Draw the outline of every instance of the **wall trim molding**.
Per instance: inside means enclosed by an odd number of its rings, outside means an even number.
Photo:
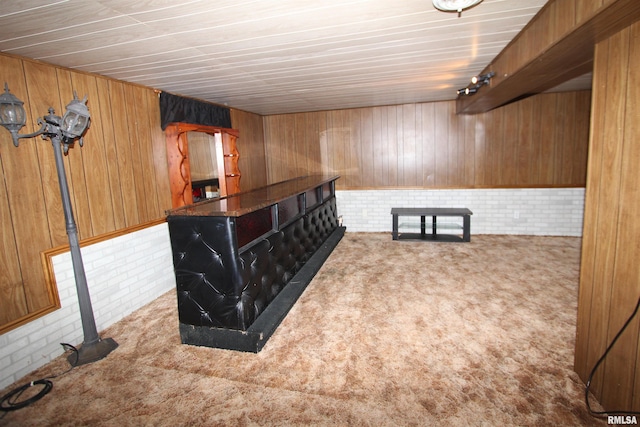
[[[40,257],[50,304],[42,309],[31,313],[0,326],[0,335],[55,311],[61,308],[60,298],[53,268],[52,258],[62,253],[70,251],[68,244],[58,246],[41,252]],[[118,237],[160,224],[166,222],[166,218],[162,218],[133,226],[81,240],[78,244],[83,247]]]
[[[82,255],[97,328],[99,333],[133,312],[175,288],[175,280],[167,221],[154,222],[128,229],[129,233],[108,233],[112,237],[90,245],[85,240]],[[65,342],[75,345],[82,343],[83,333],[78,307],[77,292],[70,251],[63,251],[51,257],[57,290],[60,300],[60,308],[0,335],[0,389],[5,387],[62,354],[64,350],[58,343]],[[90,239],[94,242],[99,239]]]

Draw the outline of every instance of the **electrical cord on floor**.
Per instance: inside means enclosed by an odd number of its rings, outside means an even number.
[[[634,411],[623,411],[619,410],[609,411],[594,411],[591,407],[589,401],[589,390],[593,376],[594,376],[595,372],[599,366],[604,360],[618,339],[636,315],[640,307],[640,297],[633,312],[616,335],[603,354],[594,366],[590,374],[586,383],[585,394],[585,402],[590,414],[596,416],[619,415],[640,415],[640,412]]]
[[[0,418],[3,418],[7,412],[23,408],[31,404],[40,399],[50,392],[53,387],[52,379],[57,378],[71,371],[77,364],[79,356],[77,348],[70,344],[64,343],[60,343],[66,351],[71,350],[75,353],[76,357],[75,363],[72,364],[69,369],[59,374],[47,377],[27,383],[12,390],[0,399],[0,411],[4,412]],[[24,392],[31,388],[32,387],[41,386],[40,391],[30,397],[23,400],[20,399]]]

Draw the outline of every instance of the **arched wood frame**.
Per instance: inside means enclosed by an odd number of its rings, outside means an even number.
[[[239,135],[239,130],[218,127],[181,123],[170,123],[165,130],[165,137],[166,143],[172,204],[172,209],[193,203],[193,199],[189,158],[187,132],[203,132],[211,135],[215,138],[219,185],[219,192],[222,197],[240,192],[240,179],[241,175],[238,165],[239,154],[236,145],[236,141]]]

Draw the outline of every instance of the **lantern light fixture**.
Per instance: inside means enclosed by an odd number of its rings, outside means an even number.
[[[87,105],[87,96],[80,100],[74,91],[74,99],[66,107],[66,111],[63,117],[56,115],[53,108],[48,108],[49,115],[36,119],[41,129],[29,134],[18,134],[19,130],[26,124],[26,115],[23,102],[10,92],[5,82],[5,91],[0,97],[0,125],[6,128],[11,134],[14,146],[19,147],[19,139],[40,136],[44,139],[49,139],[52,143],[66,226],[80,310],[80,314],[84,335],[84,340],[76,355],[70,355],[68,359],[73,366],[90,363],[102,359],[119,345],[111,338],[101,339],[97,331],[80,250],[77,229],[71,205],[69,189],[64,168],[63,156],[62,151],[66,154],[70,145],[76,140],[83,146],[83,136],[90,124],[90,114]]]
[[[26,123],[25,111],[23,106],[23,102],[10,92],[7,83],[5,83],[5,92],[0,97],[0,124],[4,127],[11,133],[14,145],[18,147],[18,132]]]

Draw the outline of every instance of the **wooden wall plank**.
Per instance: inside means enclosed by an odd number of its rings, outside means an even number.
[[[375,187],[380,185],[388,179],[388,171],[385,173],[386,166],[388,163],[385,157],[385,151],[386,141],[385,136],[387,133],[386,117],[382,107],[374,107],[372,110],[372,138],[370,142],[371,144],[373,154],[372,159],[373,180],[370,184]]]
[[[558,141],[554,136],[556,124],[557,93],[544,95],[548,98],[548,103],[555,108],[539,108],[539,119],[538,123],[545,123],[550,125],[544,126],[539,126],[539,134],[538,139],[540,150],[539,154],[541,160],[539,163],[539,180],[542,185],[549,185],[555,182],[554,177],[554,172],[558,166],[554,162],[555,145]],[[588,140],[588,137],[583,137],[582,141]],[[588,131],[588,122],[585,125]]]
[[[449,185],[448,178],[449,165],[448,164],[449,116],[449,107],[444,103],[434,103],[435,113],[434,119],[435,125],[435,186],[445,188]],[[402,156],[411,156],[410,152],[404,151]]]
[[[169,188],[163,185],[158,187],[158,180],[168,184],[168,179],[164,179],[156,173],[157,164],[161,163],[161,170],[163,165],[167,166],[166,160],[162,162],[163,155],[157,157],[155,153],[155,149],[160,147],[160,138],[161,140],[159,113],[159,101],[152,91],[141,86],[132,86],[136,88],[137,110],[139,128],[138,137],[140,138],[141,156],[145,181],[145,193],[140,197],[144,197],[148,204],[149,216],[145,222],[161,218],[165,216],[166,205],[162,206],[161,199],[166,200],[166,192],[162,198],[157,190],[160,188]],[[158,114],[151,114],[157,110]]]
[[[616,83],[620,76],[618,70],[607,75],[606,103],[607,109],[603,112],[605,117],[603,131],[603,139],[598,143],[603,144],[603,163],[599,181],[600,190],[598,212],[598,233],[595,244],[598,248],[594,262],[594,281],[597,285],[593,296],[599,303],[592,305],[590,324],[590,340],[588,350],[591,360],[596,360],[605,351],[608,334],[608,319],[611,306],[612,281],[615,269],[615,248],[618,237],[618,230],[617,221],[619,213],[620,169],[622,158],[622,134],[625,102],[624,93],[620,85]],[[621,42],[620,35],[613,36],[609,44],[608,61],[609,66],[621,58],[619,46]],[[594,391],[601,395],[604,371],[600,370],[596,375],[592,384]]]
[[[111,206],[111,187],[104,184],[109,182],[109,176],[106,157],[104,140],[102,114],[100,106],[100,97],[95,77],[81,73],[71,73],[73,88],[79,98],[88,97],[87,105],[92,116],[90,127],[83,138],[84,143],[82,148],[75,144],[74,149],[82,152],[84,171],[84,181],[78,182],[76,186],[82,185],[86,188],[91,226],[91,236],[107,233],[115,229],[113,210]]]
[[[308,146],[307,151],[307,155],[309,158],[310,170],[315,174],[321,174],[323,166],[322,157],[320,151],[320,146],[317,144],[304,144]],[[306,125],[305,124],[307,131],[305,137],[307,141],[318,141],[320,132],[319,129],[318,115],[314,114],[305,113],[304,118]]]
[[[502,117],[502,109],[498,109],[485,113],[486,121],[478,120],[478,123],[483,123],[484,135],[484,151],[481,158],[487,163],[484,169],[483,179],[477,183],[483,186],[488,185],[493,182],[498,183],[499,171],[498,165],[499,154],[501,150],[501,140],[500,136],[502,135],[501,128],[502,122],[498,119]]]
[[[448,187],[459,187],[463,185],[460,181],[459,177],[460,173],[459,162],[460,134],[460,130],[458,117],[455,116],[455,108],[449,103],[444,103],[447,107],[447,112],[448,138],[446,142],[447,148],[447,184]]]
[[[362,158],[363,162],[361,165],[360,172],[362,176],[363,185],[369,187],[373,187],[375,176],[375,170],[372,168],[374,155],[372,142],[373,136],[373,110],[369,108],[359,109],[360,115],[360,142],[362,153]],[[332,146],[330,152],[334,150]],[[359,124],[353,124],[356,126]],[[331,165],[334,163],[328,163]]]
[[[589,140],[589,131],[590,123],[588,114],[579,114],[574,116],[575,123],[574,128],[575,133],[573,136],[572,169],[573,173],[570,178],[571,182],[584,182],[586,179],[586,171],[588,156],[588,144],[583,144],[579,142]],[[576,93],[576,110],[590,109],[591,101],[591,91],[582,91]]]
[[[541,182],[541,178],[540,174],[542,166],[542,154],[544,145],[548,142],[543,139],[541,130],[547,126],[535,126],[535,124],[544,123],[541,118],[542,114],[542,102],[531,102],[530,132],[531,138],[531,158],[529,164],[529,168],[530,174],[527,181],[532,179],[537,182]],[[586,151],[588,138],[588,134],[580,140],[575,144],[584,146]],[[586,158],[582,160],[585,164],[581,167],[586,167]],[[588,120],[588,114],[582,114],[586,116]],[[588,122],[584,124],[588,127]],[[583,178],[581,182],[584,182],[584,176]],[[574,182],[570,180],[567,182]]]
[[[301,140],[306,140],[306,122],[304,114],[296,114],[292,117],[294,126],[292,130],[293,136],[291,140],[292,144],[289,146],[288,151],[293,154],[294,164],[298,165],[297,169],[301,171],[300,174],[305,174],[305,171],[310,170],[311,165],[309,163],[307,155],[307,148],[306,144],[299,145],[294,142]],[[295,174],[299,174],[297,170]]]
[[[395,140],[397,144],[397,161],[393,167],[397,170],[397,186],[401,187],[405,185],[404,170],[404,158],[406,154],[404,144],[404,123],[402,113],[402,106],[396,106],[395,111],[396,123],[395,136]],[[366,170],[366,164],[363,159],[361,166],[361,170]]]
[[[474,120],[474,129],[473,133],[474,137],[474,143],[473,152],[475,153],[474,160],[474,174],[472,182],[474,182],[479,186],[484,186],[488,181],[487,176],[489,172],[489,160],[487,157],[487,142],[486,126],[484,122],[480,120]]]
[[[475,160],[478,153],[476,153],[476,116],[464,116],[459,118],[463,131],[462,135],[463,141],[460,154],[461,166],[463,172],[461,176],[461,186],[468,182],[475,182],[475,178],[476,174],[475,169]]]
[[[5,185],[0,185],[0,226],[3,232],[0,238],[0,263],[4,268],[0,269],[0,325],[6,324],[29,313],[23,283],[20,267],[15,235],[13,231],[14,225],[10,210],[8,196]],[[7,149],[12,146],[11,138],[1,138],[0,143]],[[0,160],[0,172],[4,177],[4,170]]]
[[[608,318],[608,332],[607,341],[611,342],[632,312],[640,296],[640,266],[637,261],[640,250],[640,225],[637,220],[637,214],[640,208],[640,175],[637,168],[640,163],[640,145],[636,142],[640,131],[638,120],[640,116],[640,104],[636,101],[640,96],[640,74],[636,70],[639,64],[631,65],[626,63],[626,58],[633,58],[640,53],[640,25],[636,25],[633,29],[623,32],[619,51],[620,58],[615,58],[623,76],[619,81],[622,93],[621,97],[632,102],[625,102],[623,113],[624,132],[620,140],[622,146],[620,176],[619,210],[617,221],[619,225],[616,247],[615,269],[612,279],[611,307]],[[638,341],[639,321],[631,323],[625,334],[625,339],[620,339],[605,361],[603,392],[603,402],[610,408],[628,408],[632,405],[635,377],[640,376],[637,368],[633,369],[634,375],[623,367],[634,366],[638,349]]]
[[[113,122],[111,99],[109,95],[109,80],[102,78],[97,78],[96,83],[98,88],[99,96],[97,100],[100,106],[102,135],[104,139],[104,151],[108,180],[109,195],[108,206],[111,210],[111,214],[113,218],[113,225],[114,229],[124,228],[126,225],[122,195],[122,190],[123,186],[118,171],[118,160]]]
[[[153,163],[153,159],[151,139],[151,134],[147,117],[148,106],[144,94],[145,89],[139,86],[127,85],[125,91],[128,101],[127,108],[129,124],[129,130],[135,139],[132,149],[134,160],[135,189],[141,216],[142,222],[146,222],[158,218],[158,202],[155,190]]]
[[[350,151],[350,157],[351,161],[349,169],[345,173],[347,179],[345,184],[357,187],[365,185],[361,173],[362,157],[361,130],[359,125],[360,123],[360,110],[358,109],[347,110],[348,115],[349,129],[349,141],[347,141],[348,147]],[[391,156],[395,159],[397,156]],[[313,114],[308,115],[313,116]]]
[[[577,325],[574,368],[580,375],[585,382],[591,370],[596,361],[598,356],[589,350],[591,331],[591,314],[593,298],[596,291],[595,274],[595,262],[597,251],[597,241],[599,220],[597,207],[604,203],[599,199],[602,193],[600,180],[604,166],[604,146],[602,142],[604,138],[606,103],[606,86],[608,70],[608,43],[601,43],[595,46],[594,77],[591,118],[587,184],[585,194],[585,207],[583,225],[583,240],[581,256],[580,287],[579,286]]]
[[[594,15],[595,12],[600,9],[603,5],[603,0],[592,0],[588,1],[574,0],[576,4],[575,6],[576,10],[576,22],[579,26],[585,22]]]
[[[5,144],[2,148],[4,179],[15,239],[20,267],[23,290],[29,313],[51,305],[42,271],[33,267],[33,262],[39,262],[39,252],[51,244],[49,225],[49,220],[43,198],[42,176],[39,167],[39,149],[52,151],[49,143],[37,138],[22,139],[18,148],[14,147],[12,143]],[[12,93],[25,102],[27,120],[31,124],[22,129],[23,134],[39,128],[34,121],[40,113],[31,107],[23,67],[15,63],[3,61],[3,74],[10,86]],[[40,116],[48,114],[46,108]]]
[[[435,131],[436,126],[435,121],[435,103],[427,103],[422,105],[421,109],[422,113],[421,122],[422,126],[421,131],[423,148],[422,167],[422,173],[421,182],[428,186],[435,186],[436,168],[436,157],[435,140],[436,136]],[[390,185],[394,185],[392,182]]]
[[[0,271],[0,324],[5,324],[28,314],[29,310],[27,299],[24,289],[18,248],[14,228],[14,221],[23,221],[19,216],[20,212],[12,212],[9,191],[13,188],[18,188],[17,197],[22,192],[19,181],[10,187],[6,181],[8,175],[16,170],[13,164],[13,155],[9,156],[10,150],[18,150],[24,147],[15,148],[9,132],[2,130],[0,134],[0,172],[3,179],[0,188],[0,226],[2,230],[0,237],[0,263],[3,267]],[[22,100],[26,99],[26,87],[22,70],[22,64],[17,59],[0,56],[0,73],[9,85],[12,93]],[[35,147],[32,147],[33,153],[35,153]],[[27,156],[22,160],[27,161]]]
[[[637,255],[640,250],[640,227],[635,219],[640,203],[640,179],[637,172],[637,165],[640,160],[640,148],[636,142],[640,133],[637,118],[640,113],[639,96],[640,76],[636,70],[640,67],[639,51],[640,23],[630,27],[596,45],[594,74],[593,105],[581,267],[575,358],[575,369],[585,382],[595,364],[631,313],[640,295],[640,267],[637,262]],[[639,411],[640,405],[635,393],[640,382],[638,337],[640,328],[637,321],[631,324],[612,349],[592,381],[592,391],[607,410]]]
[[[157,210],[156,217],[160,218],[164,216],[164,211],[172,206],[169,175],[168,160],[166,149],[166,141],[164,132],[161,127],[160,113],[159,94],[151,90],[146,90],[142,92],[146,97],[146,105],[147,111],[145,115],[148,121],[148,127],[150,134],[150,148],[152,152],[149,160],[153,162],[155,189],[155,193],[157,200]]]
[[[520,185],[517,177],[519,141],[518,142],[519,130],[519,121],[518,102],[505,107],[504,113],[507,118],[504,123],[504,138],[502,150],[502,162],[500,166],[502,170],[501,179],[501,184],[506,186],[508,182]]]
[[[46,207],[50,239],[53,246],[62,245],[68,242],[56,167],[53,150],[50,142],[39,138],[30,140],[22,140],[21,145],[34,143],[38,156],[43,200]],[[48,109],[53,107],[57,114],[64,113],[60,100],[57,76],[55,70],[45,64],[26,62],[24,66],[24,74],[29,92],[29,98],[22,100],[27,102],[32,112],[29,122],[22,131],[34,132],[40,128],[36,120],[48,114]],[[65,158],[65,168],[69,167],[68,158]]]
[[[525,185],[530,179],[537,180],[537,175],[533,173],[534,144],[539,144],[536,140],[534,143],[532,132],[533,122],[533,104],[530,99],[525,99],[517,104],[517,121],[517,128],[514,133],[516,138],[513,145],[517,147],[517,151],[515,155],[515,177],[517,185]]]
[[[278,116],[268,116],[263,118],[263,130],[265,138],[265,152],[269,152],[269,157],[267,157],[267,182],[277,182],[275,177],[276,165],[280,162],[275,158],[274,145],[277,140],[277,133],[273,131],[274,123]]]
[[[125,95],[125,84],[115,81],[109,81],[111,104],[111,114],[113,119],[114,143],[116,148],[118,163],[118,171],[121,183],[123,184],[121,193],[124,210],[124,215],[126,226],[132,226],[142,222],[138,209],[138,200],[134,187],[134,181],[135,183],[132,145],[134,140],[131,135],[127,118],[127,99]]]

